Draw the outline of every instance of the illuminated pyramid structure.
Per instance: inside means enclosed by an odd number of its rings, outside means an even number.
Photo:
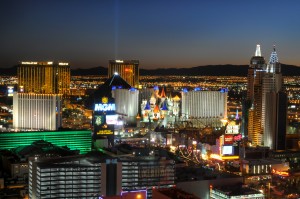
[[[122,129],[124,124],[134,123],[135,118],[138,113],[138,90],[132,87],[121,77],[116,73],[104,82],[105,83],[98,87],[93,96],[93,102],[90,107],[94,110],[93,115],[93,124],[94,128],[93,137],[95,141],[94,147],[104,147],[113,146],[114,142],[114,137],[115,131]]]
[[[121,89],[131,89],[131,87],[122,77],[117,74],[112,75],[110,78],[106,80],[104,84],[100,85],[97,90],[96,90],[94,94],[96,102],[99,97],[107,96],[105,97],[111,98],[112,96],[112,90]]]

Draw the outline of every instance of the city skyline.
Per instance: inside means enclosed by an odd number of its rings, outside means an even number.
[[[263,2],[258,1],[244,2],[237,1],[225,2],[221,1],[207,2],[191,1],[187,2],[177,1],[153,1],[149,2],[131,1],[91,1],[87,3],[83,1],[17,1],[2,2],[0,8],[1,35],[0,68],[6,68],[16,65],[21,61],[43,61],[52,60],[69,62],[72,68],[90,68],[98,66],[107,67],[110,59],[136,59],[140,61],[140,68],[148,69],[165,68],[188,68],[197,66],[225,64],[244,65],[249,64],[249,57],[253,55],[256,44],[261,44],[262,54],[267,60],[275,44],[281,63],[300,66],[300,62],[297,58],[300,50],[297,38],[300,32],[299,23],[300,19],[297,15],[300,2],[290,0],[288,4],[281,1]]]

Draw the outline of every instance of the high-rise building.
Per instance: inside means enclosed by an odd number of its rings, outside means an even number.
[[[219,127],[223,126],[221,119],[227,119],[227,92],[225,88],[220,91],[202,91],[197,88],[192,91],[183,90],[182,95],[182,117],[196,119],[200,122],[199,125],[209,125],[213,127]]]
[[[286,95],[283,91],[283,80],[281,70],[281,68],[275,48],[275,46],[271,55],[270,60],[268,64],[266,64],[264,59],[261,55],[260,46],[257,45],[255,56],[251,57],[250,65],[248,71],[247,100],[250,107],[248,107],[248,137],[254,146],[260,145],[269,147],[276,150],[285,148],[286,120],[286,112],[287,102]]]
[[[61,112],[62,98],[61,100],[62,95],[52,94],[46,94],[24,93],[14,93],[13,100],[13,125],[15,129],[34,130],[57,130],[61,125]]]
[[[118,73],[130,86],[135,87],[137,88],[139,84],[139,61],[137,60],[111,60],[109,61],[108,72],[108,78],[112,77],[115,73]]]
[[[263,136],[264,140],[264,146],[270,147],[270,149],[279,150],[285,150],[286,148],[286,141],[287,109],[287,96],[285,92],[280,91],[276,93],[276,92],[273,91],[266,94],[266,104],[268,105],[266,109],[266,115],[264,132]]]
[[[247,86],[247,99],[253,101],[254,99],[254,85],[256,76],[256,72],[265,69],[265,60],[261,53],[260,45],[257,45],[256,48],[255,55],[251,58],[250,63],[248,70],[248,74],[247,77],[248,81]]]
[[[49,61],[51,62],[21,62],[18,68],[18,93],[14,93],[13,107],[14,105],[13,114],[13,120],[14,128],[20,129],[57,130],[61,125],[61,116],[62,96],[70,94],[70,67],[68,63]]]
[[[262,132],[263,134],[262,125],[262,80],[264,76],[266,67],[265,60],[261,53],[260,45],[257,45],[255,54],[256,55],[251,58],[249,67],[248,72],[247,97],[246,99],[250,102],[250,107],[248,115],[248,139],[253,142],[251,143],[254,145],[261,145],[262,141]]]
[[[70,93],[70,68],[69,63],[55,62],[50,61],[48,62],[21,62],[18,67],[18,78],[19,92],[31,93],[42,94],[61,94],[65,95]]]
[[[267,66],[266,73],[263,79],[263,89],[262,94],[263,98],[262,105],[262,114],[263,140],[264,145],[276,150],[285,150],[286,121],[287,109],[287,97],[283,90],[283,80],[281,70],[281,65],[278,58],[276,51],[274,47],[270,57],[270,60]]]

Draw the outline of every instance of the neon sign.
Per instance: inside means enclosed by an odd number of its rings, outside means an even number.
[[[242,135],[240,134],[239,134],[233,137],[234,142],[235,141],[240,141],[242,139]]]
[[[97,133],[97,135],[112,135],[113,133],[113,131],[109,130],[99,130]]]
[[[95,111],[115,111],[116,109],[115,104],[95,104],[94,112]]]

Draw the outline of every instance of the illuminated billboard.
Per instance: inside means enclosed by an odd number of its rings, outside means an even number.
[[[222,149],[222,155],[233,155],[233,146],[223,146]]]
[[[103,115],[94,115],[94,125],[96,126],[100,126],[104,124],[105,124],[105,116]]]
[[[95,133],[98,135],[113,135],[114,134],[113,130],[109,129],[101,129]]]
[[[239,132],[239,125],[237,125],[229,124],[226,128],[225,134],[238,134]]]
[[[112,103],[113,101],[107,97],[102,97],[100,103],[95,103],[94,106],[94,111],[99,112],[114,112],[116,109],[115,103]]]
[[[225,134],[224,137],[224,145],[232,145],[234,141],[233,139],[233,135],[231,135]]]
[[[109,111],[115,111],[116,109],[115,104],[95,104],[94,111],[104,111],[102,112]]]
[[[117,124],[118,120],[118,115],[106,115],[106,124],[115,124],[113,125]]]
[[[242,139],[242,135],[240,134],[235,135],[233,137],[233,141],[236,142],[243,140]]]

